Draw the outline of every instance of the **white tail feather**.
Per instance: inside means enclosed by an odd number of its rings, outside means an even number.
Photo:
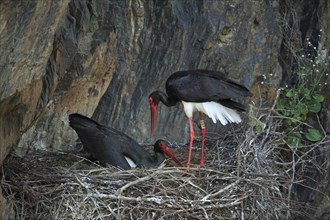
[[[241,118],[239,114],[234,110],[226,107],[218,103],[214,102],[206,102],[202,103],[202,104],[205,111],[203,112],[211,118],[215,124],[217,119],[220,121],[222,125],[225,125],[229,123],[239,123],[241,122]]]
[[[229,123],[239,123],[242,121],[240,116],[237,111],[226,107],[216,102],[212,102],[196,103],[186,102],[182,101],[182,102],[184,106],[184,110],[187,116],[188,117],[192,117],[193,112],[197,110],[198,111],[202,112],[212,119],[213,122],[216,123],[218,119],[219,120],[223,126]]]

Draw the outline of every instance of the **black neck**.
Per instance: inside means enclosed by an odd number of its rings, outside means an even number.
[[[160,98],[160,101],[164,104],[169,107],[176,105],[176,104],[178,101],[178,100],[168,96],[163,92],[162,91],[158,91],[158,94]]]
[[[157,167],[165,160],[165,155],[163,153],[157,152],[155,150],[155,154],[153,160],[154,165]]]
[[[138,162],[140,162],[139,166],[147,168],[157,168],[165,159],[165,158],[164,154],[157,152],[156,151],[154,156],[153,154],[153,156],[149,154],[147,155]]]

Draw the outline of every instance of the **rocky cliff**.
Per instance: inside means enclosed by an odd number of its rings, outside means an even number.
[[[254,94],[253,100],[266,106],[272,104],[277,87],[281,83],[284,66],[279,61],[283,39],[281,31],[282,7],[287,7],[286,1],[206,1],[194,0],[152,1],[134,0],[112,1],[104,0],[18,1],[2,0],[0,4],[0,137],[0,164],[14,148],[17,154],[23,155],[33,149],[64,150],[72,148],[77,137],[68,125],[68,114],[78,112],[90,116],[103,123],[114,127],[144,143],[150,143],[160,137],[183,143],[187,141],[188,123],[179,105],[170,109],[161,107],[155,137],[151,137],[148,95],[155,89],[164,90],[165,80],[174,71],[200,68],[224,71],[229,77],[251,89]],[[317,25],[326,33],[329,29],[328,23],[323,21],[329,18],[329,6],[327,1],[318,1],[314,12],[319,14]],[[208,120],[208,132],[221,129]],[[305,32],[304,39],[313,32],[314,28],[311,24]],[[322,43],[329,46],[329,37],[322,34]],[[268,78],[268,84],[262,84],[264,76]],[[326,109],[324,115],[330,115]],[[311,6],[305,2],[304,7]]]
[[[66,149],[73,140],[67,121],[67,113],[80,112],[90,116],[94,113],[96,119],[115,127],[134,137],[141,142],[153,142],[150,138],[150,117],[147,95],[156,89],[164,89],[165,79],[172,73],[178,70],[199,68],[220,70],[228,73],[230,77],[261,94],[254,85],[256,77],[265,73],[272,75],[275,85],[281,77],[281,69],[277,60],[281,39],[278,22],[273,18],[279,16],[278,4],[254,2],[250,3],[218,1],[188,1],[109,1],[72,1],[40,6],[29,2],[25,8],[30,8],[29,17],[23,18],[24,23],[18,25],[30,30],[27,24],[35,26],[31,37],[35,44],[30,43],[30,38],[24,37],[13,47],[21,49],[10,51],[8,40],[2,43],[8,47],[5,51],[9,56],[4,57],[3,81],[12,91],[3,86],[2,100],[12,101],[11,97],[15,97],[16,103],[7,104],[2,102],[9,109],[2,114],[6,118],[18,118],[14,122],[10,119],[10,126],[4,125],[10,134],[12,147],[20,140],[19,147],[23,153],[30,148],[43,148]],[[169,138],[174,141],[185,142],[188,128],[185,117],[178,107],[162,111],[158,118],[155,138],[162,137]],[[22,9],[12,11],[13,3],[7,3],[3,8],[4,19],[20,20]],[[54,16],[53,12],[46,10],[63,11],[62,14],[56,13],[56,18],[46,16],[37,11],[41,10],[49,16]],[[16,32],[2,32],[10,39],[18,37]],[[29,42],[33,49],[25,48],[18,43]],[[17,69],[13,74],[11,64],[20,66],[24,71]],[[44,47],[34,54],[36,42]],[[274,87],[268,90],[267,96],[273,97]],[[36,16],[42,24],[34,24]],[[50,21],[54,21],[54,29],[50,28]],[[186,129],[178,126],[176,130],[176,124],[182,124]],[[35,65],[36,60],[44,65]],[[49,37],[41,33],[50,33]],[[26,54],[30,61],[21,54]],[[8,117],[8,110],[13,115]],[[21,99],[27,100],[24,105]],[[40,55],[48,51],[48,55]],[[46,58],[44,63],[40,57]],[[39,83],[38,87],[31,83]],[[16,87],[17,79],[20,86]],[[7,79],[7,74],[13,77]],[[18,127],[21,132],[17,133]]]

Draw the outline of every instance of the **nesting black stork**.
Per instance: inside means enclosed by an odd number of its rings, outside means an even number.
[[[176,162],[179,166],[183,166],[181,162],[176,157],[163,140],[158,140],[154,145],[155,156],[150,155],[148,151],[127,135],[113,128],[102,125],[95,121],[85,116],[75,113],[69,115],[70,126],[75,130],[86,151],[90,153],[92,157],[102,162],[105,162],[117,167],[124,169],[131,169],[136,165],[137,167],[152,168],[156,168],[163,162],[165,158],[164,154],[167,155]],[[131,164],[132,161],[135,164]]]
[[[194,111],[199,111],[201,127],[202,143],[200,166],[204,166],[204,142],[206,129],[202,116],[202,112],[212,119],[215,124],[219,120],[223,126],[229,123],[241,123],[241,118],[238,112],[243,112],[246,108],[244,105],[236,101],[252,95],[247,88],[234,82],[226,77],[224,73],[216,71],[206,70],[190,70],[188,71],[179,71],[172,74],[166,81],[166,94],[161,91],[155,91],[150,94],[149,99],[151,114],[151,126],[152,134],[154,134],[154,130],[158,105],[160,101],[168,107],[176,105],[177,102],[182,102],[186,116],[189,118],[190,134],[190,140],[187,166],[189,170],[194,134],[192,119]]]

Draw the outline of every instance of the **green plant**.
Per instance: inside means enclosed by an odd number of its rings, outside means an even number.
[[[319,130],[310,126],[305,123],[311,114],[316,114],[320,112],[321,108],[321,104],[324,100],[324,96],[318,93],[314,94],[310,89],[303,87],[298,87],[296,88],[284,89],[283,94],[277,104],[277,107],[280,111],[285,117],[284,121],[287,133],[287,137],[285,139],[288,144],[293,147],[297,147],[301,145],[301,140],[304,138],[308,140],[313,142],[321,140],[322,136]],[[307,125],[310,128],[304,129]]]
[[[328,61],[327,58],[318,53],[313,57],[308,53],[306,57],[303,52],[302,55],[295,57],[298,64],[297,69],[290,74],[293,82],[291,86],[286,86],[282,91],[276,106],[279,113],[284,116],[284,127],[286,135],[284,139],[290,147],[297,147],[302,146],[302,141],[316,142],[321,140],[323,136],[320,130],[314,126],[310,125],[309,122],[312,117],[317,117],[317,114],[321,111],[322,103],[325,97],[322,92],[327,84],[329,76],[327,65]],[[313,49],[317,52],[315,48]]]
[[[102,19],[101,18],[101,14],[99,12],[95,12],[94,15],[93,13],[90,19],[90,23],[89,30],[92,32],[94,32],[99,29],[99,23]]]

